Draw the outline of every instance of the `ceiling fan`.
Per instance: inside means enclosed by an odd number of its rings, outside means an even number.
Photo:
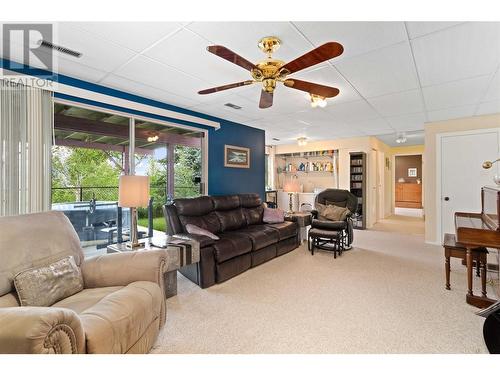
[[[268,108],[272,106],[273,102],[273,95],[277,82],[281,82],[287,87],[307,92],[311,97],[311,101],[320,100],[333,97],[339,94],[339,90],[335,88],[292,78],[288,78],[289,75],[309,67],[338,56],[343,53],[343,46],[336,42],[328,42],[287,63],[272,58],[272,54],[278,49],[281,43],[280,39],[272,36],[262,38],[258,44],[259,48],[267,55],[267,59],[254,64],[225,47],[217,45],[207,47],[208,51],[241,67],[249,71],[253,79],[211,88],[197,92],[200,94],[209,94],[225,90],[248,85],[259,82],[263,85],[259,105],[260,108]]]

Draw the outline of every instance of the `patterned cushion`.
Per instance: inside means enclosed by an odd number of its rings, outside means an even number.
[[[47,266],[25,270],[18,273],[14,278],[14,283],[19,299],[21,306],[38,306],[49,307],[58,301],[73,295],[83,290],[83,279],[80,270],[76,264],[73,256],[69,256]]]
[[[278,208],[276,209],[271,209],[266,207],[264,208],[263,219],[264,223],[274,224],[275,223],[283,223],[284,221],[284,214],[285,214],[283,210]]]

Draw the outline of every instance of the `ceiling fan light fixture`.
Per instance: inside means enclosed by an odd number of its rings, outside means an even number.
[[[318,107],[322,108],[326,107],[327,103],[326,98],[319,95],[311,94],[310,95],[311,107],[314,108]]]
[[[398,136],[396,139],[396,143],[400,144],[405,143],[407,142],[407,138],[405,134],[404,133],[399,135]]]
[[[299,137],[298,139],[297,137],[298,146],[306,146],[307,144],[307,138],[305,137]]]

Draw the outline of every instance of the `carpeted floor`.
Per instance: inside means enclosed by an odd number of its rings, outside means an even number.
[[[482,326],[484,319],[475,315],[475,308],[465,303],[466,284],[464,268],[458,260],[452,260],[451,292],[444,289],[444,259],[441,247],[424,244],[422,232],[423,222],[415,218],[392,217],[376,225],[373,231],[355,231],[355,248],[334,260],[332,253],[320,252],[311,257],[305,246],[253,269],[226,282],[203,290],[180,275],[178,295],[168,300],[167,322],[152,352],[157,353],[487,353],[482,336]],[[477,278],[474,284],[479,287]]]

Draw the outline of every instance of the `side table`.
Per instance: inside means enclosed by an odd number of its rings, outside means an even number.
[[[165,235],[139,240],[140,243],[144,243],[144,247],[136,249],[131,249],[127,248],[125,243],[112,244],[107,246],[107,253],[116,253],[134,251],[165,250],[168,255],[168,263],[166,272],[164,276],[165,288],[165,298],[169,298],[173,296],[177,295],[177,270],[184,266],[199,262],[200,256],[200,251],[199,242],[192,240],[180,239]]]
[[[286,221],[290,221],[297,222],[299,226],[299,233],[300,243],[302,244],[305,238],[306,240],[307,236],[307,227],[311,225],[312,223],[312,214],[307,212],[291,212],[293,213],[289,213],[285,214],[285,219]]]

